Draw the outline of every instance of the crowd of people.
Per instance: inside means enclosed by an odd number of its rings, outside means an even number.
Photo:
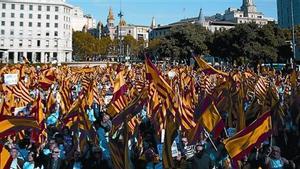
[[[298,70],[292,70],[285,72],[259,67],[255,70],[250,68],[231,68],[225,72],[206,65],[191,67],[183,65],[172,66],[168,65],[155,65],[155,70],[159,78],[148,79],[147,75],[151,73],[145,64],[136,64],[128,65],[120,64],[92,67],[72,67],[64,66],[56,67],[49,65],[38,66],[23,64],[19,65],[1,67],[0,72],[1,78],[0,131],[4,131],[0,135],[1,169],[110,169],[129,168],[142,169],[171,168],[194,169],[228,169],[236,167],[246,169],[267,169],[300,168],[300,139],[299,135],[300,109],[300,75]],[[272,112],[272,132],[270,136],[263,140],[256,141],[248,154],[238,161],[238,166],[233,165],[232,158],[224,145],[224,140],[234,136],[255,121],[267,109]],[[198,125],[198,120],[205,106],[204,102],[208,99],[214,103],[225,124],[220,134],[215,137],[213,132],[201,130],[195,135],[191,135]],[[171,87],[172,91],[166,94],[174,97],[167,101],[160,92],[159,83],[163,83]],[[172,137],[168,141],[170,132],[167,121],[169,115],[178,124]],[[6,74],[18,74],[18,80],[16,84],[7,84]],[[241,98],[242,112],[233,110],[238,103]],[[33,119],[33,125],[13,121]],[[188,125],[180,120],[187,117]],[[175,110],[180,110],[178,114],[174,114]],[[179,109],[174,109],[179,105]]]

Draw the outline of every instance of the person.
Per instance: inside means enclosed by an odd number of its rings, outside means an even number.
[[[87,169],[98,169],[101,165],[101,169],[110,169],[110,168],[106,160],[102,160],[102,153],[101,149],[97,146],[93,146],[92,149],[92,153],[89,159],[85,161],[84,167]]]
[[[291,161],[289,161],[283,157],[281,157],[281,151],[279,147],[277,146],[273,146],[272,149],[270,157],[266,158],[266,166],[270,169],[284,169],[284,167],[289,167],[294,169],[295,168],[295,164]]]
[[[23,169],[44,169],[44,167],[42,165],[40,166],[37,165],[36,162],[35,163],[37,156],[36,158],[36,153],[32,151],[31,150],[28,154],[28,161],[25,162],[23,166]]]
[[[57,147],[54,147],[52,151],[51,152],[50,156],[45,156],[42,154],[41,153],[42,158],[41,156],[41,162],[42,160],[45,169],[65,169],[66,167],[65,161],[63,160],[59,157],[60,151],[61,150]]]
[[[83,167],[83,160],[81,156],[81,153],[79,151],[75,150],[73,154],[73,157],[69,162],[67,166],[67,169],[82,169]]]
[[[15,146],[10,149],[10,153],[12,160],[11,164],[10,165],[10,169],[22,169],[24,164],[24,160],[23,160],[19,158],[18,157],[19,152],[18,151],[16,147]]]
[[[190,169],[200,169],[198,168],[205,169],[211,169],[213,168],[213,164],[212,160],[211,160],[209,155],[204,151],[204,147],[205,148],[203,144],[197,144],[195,148],[196,149],[196,153],[195,154],[191,159],[191,164],[187,167]]]
[[[183,143],[183,148],[181,153],[183,156],[184,157],[188,160],[189,158],[190,160],[191,156],[192,158],[195,152],[195,146],[193,145],[189,145],[188,140],[186,137],[184,137],[181,139],[182,145]]]

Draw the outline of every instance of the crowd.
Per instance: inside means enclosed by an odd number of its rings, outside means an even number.
[[[0,72],[1,78],[0,133],[0,169],[114,169],[129,168],[142,169],[171,168],[194,169],[228,169],[232,168],[255,169],[293,169],[300,168],[300,139],[299,135],[300,109],[300,94],[299,71],[295,70],[284,72],[266,68],[258,67],[255,71],[250,68],[231,68],[225,71],[218,70],[210,66],[201,60],[198,67],[159,65],[154,66],[149,60],[144,64],[126,65],[118,64],[94,67],[73,68],[66,66],[56,67],[48,65],[36,66],[26,64],[1,67]],[[271,111],[272,115],[272,132],[264,139],[257,139],[247,147],[235,145],[247,153],[234,164],[231,150],[226,145],[226,139],[235,137],[257,121],[266,110]],[[207,111],[207,99],[210,106],[214,104],[224,125],[218,134],[205,126],[207,119],[201,122],[202,114]],[[18,81],[14,84],[8,84],[5,74],[18,74]],[[150,73],[153,79],[147,78]],[[169,117],[174,123],[168,122]],[[247,142],[253,142],[250,138]],[[195,132],[198,128],[202,129]]]

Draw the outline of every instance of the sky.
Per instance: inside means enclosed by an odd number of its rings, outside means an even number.
[[[204,16],[209,16],[213,15],[217,13],[222,13],[229,7],[239,8],[242,4],[242,0],[67,0],[68,3],[74,6],[79,6],[84,12],[84,14],[89,14],[93,16],[96,20],[106,24],[109,7],[112,7],[114,15],[116,20],[115,23],[119,21],[117,14],[122,10],[125,19],[128,25],[129,24],[150,25],[153,16],[155,18],[157,24],[165,25],[179,20],[185,18],[196,17],[199,13],[201,7],[203,12]],[[254,0],[257,10],[264,13],[266,17],[271,17],[277,19],[277,9],[276,0]]]

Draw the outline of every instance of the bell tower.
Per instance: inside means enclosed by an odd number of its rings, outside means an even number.
[[[243,0],[243,3],[241,7],[241,10],[244,11],[244,16],[247,17],[249,16],[249,13],[256,13],[257,11],[256,12],[256,7],[253,1],[254,0]]]

